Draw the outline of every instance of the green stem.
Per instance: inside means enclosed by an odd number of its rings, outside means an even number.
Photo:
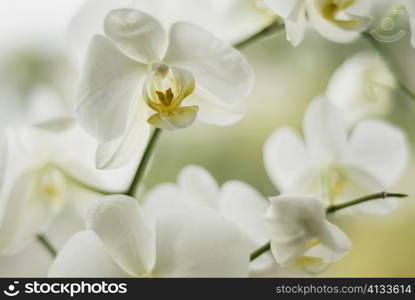
[[[242,41],[239,42],[233,45],[235,48],[242,49],[259,40],[269,36],[280,31],[280,30],[284,28],[284,24],[282,24],[278,21],[275,21],[260,31]]]
[[[261,255],[269,250],[270,250],[271,244],[270,246],[270,242],[268,242],[262,246],[254,251],[250,256],[250,261],[252,261],[256,259],[257,257],[261,256]]]
[[[409,195],[398,193],[394,193],[380,192],[382,193],[378,193],[365,196],[348,202],[342,204],[329,206],[326,210],[327,213],[332,213],[345,208],[362,203],[368,201],[373,200],[391,198],[389,197],[402,198],[406,197]]]
[[[56,257],[57,253],[56,249],[54,247],[46,236],[47,235],[41,234],[40,234],[36,235],[37,240],[42,244],[42,245],[49,253],[53,258]]]
[[[362,35],[371,45],[378,53],[383,59],[393,73],[399,87],[412,101],[415,101],[415,95],[406,85],[397,74],[396,69],[394,65],[388,57],[388,56],[382,48],[378,45],[377,41],[375,41],[370,33],[364,32],[366,33],[362,33]]]
[[[365,196],[345,203],[340,205],[336,205],[330,206],[326,209],[326,213],[332,213],[345,208],[362,203],[368,201],[379,199],[385,199],[390,197],[403,198],[408,196],[409,195],[398,193],[394,193],[380,192],[382,193],[378,193]],[[270,250],[271,247],[270,242],[268,242],[253,252],[250,256],[250,261],[254,260],[266,252]]]
[[[151,136],[146,148],[144,152],[140,163],[138,167],[135,175],[131,183],[129,188],[125,194],[134,197],[136,190],[141,182],[155,148],[155,146],[162,131],[158,128],[155,128]]]

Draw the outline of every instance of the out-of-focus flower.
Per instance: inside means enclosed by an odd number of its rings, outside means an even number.
[[[79,62],[83,57],[90,39],[95,34],[103,34],[102,21],[109,12],[116,9],[127,8],[140,10],[153,16],[161,22],[165,28],[169,28],[173,23],[181,21],[195,24],[203,28],[219,38],[231,44],[236,43],[254,34],[272,23],[276,18],[275,14],[270,11],[265,5],[263,0],[214,0],[204,1],[182,0],[154,0],[150,1],[144,0],[88,0],[79,10],[72,20],[69,33],[69,38],[73,47],[73,52],[75,60]]]
[[[382,116],[389,112],[391,108],[392,93],[397,84],[393,75],[381,57],[373,52],[361,52],[350,58],[336,70],[329,83],[326,94],[329,100],[339,107],[344,111],[345,121],[348,126],[353,125],[364,118]]]
[[[93,161],[95,153],[96,143],[79,128],[74,128],[63,133],[50,132],[38,129],[23,128],[16,130],[6,130],[6,154],[2,154],[5,158],[0,161],[1,177],[2,186],[0,202],[0,255],[7,255],[15,253],[22,249],[34,238],[35,234],[45,232],[53,220],[64,208],[69,207],[76,210],[82,215],[86,206],[99,195],[93,188],[118,191],[123,190],[127,187],[135,169],[135,165],[115,171],[104,171],[96,170]]]
[[[72,237],[60,252],[51,268],[49,275],[54,277],[188,277],[213,276],[217,277],[240,276],[247,276],[249,260],[249,247],[244,236],[239,231],[236,226],[210,210],[193,207],[190,211],[174,212],[166,214],[154,223],[146,221],[143,210],[135,199],[124,195],[113,195],[96,202],[87,214],[86,219],[87,230],[79,233]]]
[[[291,42],[294,46],[298,46],[304,38],[306,27],[306,0],[265,0],[265,2],[273,11],[284,19],[285,26],[286,30],[287,40]]]
[[[306,27],[306,14],[312,26],[324,37],[335,42],[344,43],[348,43],[353,41],[359,37],[359,32],[365,29],[369,20],[368,17],[371,7],[371,2],[364,0],[265,0],[266,4],[277,14],[283,18],[286,24],[287,38],[295,47],[303,40]]]
[[[269,202],[252,187],[245,183],[240,181],[231,181],[227,182],[221,187],[207,170],[198,166],[187,166],[178,174],[177,184],[169,183],[162,184],[151,190],[145,198],[143,207],[147,215],[155,218],[167,212],[178,210],[180,211],[187,207],[201,207],[211,209],[220,214],[229,221],[235,223],[247,236],[251,242],[253,250],[267,242],[267,238],[265,230],[264,216]]]
[[[65,129],[74,124],[73,109],[72,101],[75,73],[64,54],[54,47],[43,45],[38,43],[17,47],[2,47],[2,53],[0,57],[0,102],[2,109],[0,113],[0,128],[4,128],[22,125],[37,126],[46,129],[56,130]]]
[[[396,182],[406,168],[408,155],[407,142],[404,133],[399,129],[383,121],[377,120],[367,120],[356,124],[349,138],[344,125],[342,111],[325,98],[319,97],[310,104],[306,112],[304,120],[304,126],[305,144],[296,133],[288,128],[280,129],[273,133],[266,143],[264,149],[264,160],[266,169],[271,179],[282,193],[298,193],[315,195],[329,205],[342,203],[370,193],[382,191]],[[369,202],[353,207],[369,213],[380,214],[385,214],[397,207],[397,199],[390,198],[373,202]]]
[[[408,13],[410,26],[411,28],[412,36],[411,41],[412,47],[415,47],[415,2],[411,0],[401,0],[405,8],[407,13]]]
[[[290,196],[286,195],[271,198],[271,205],[267,212],[267,219],[271,240],[271,251],[277,262],[286,267],[303,268],[310,271],[319,271],[329,263],[340,259],[349,252],[352,246],[350,241],[346,235],[338,227],[327,220],[325,216],[325,211],[323,203],[318,198],[303,196]]]
[[[101,142],[97,152],[97,168],[119,167],[141,152],[146,144],[149,133],[149,125],[169,130],[188,127],[195,119],[218,125],[230,125],[241,119],[245,111],[244,101],[252,89],[253,81],[252,70],[242,55],[236,50],[217,39],[199,27],[186,23],[176,23],[170,28],[169,38],[160,23],[152,17],[138,10],[122,9],[113,11],[105,18],[104,25],[106,36],[98,35],[94,36],[91,42],[79,88],[77,113],[81,124],[87,131]]]
[[[219,187],[217,182],[208,171],[198,166],[187,166],[178,174],[177,184],[168,183],[159,185],[150,191],[146,197],[143,205],[146,215],[154,219],[172,211],[185,211],[195,207],[209,209],[221,215],[227,220],[235,224],[246,236],[250,244],[250,252],[252,252],[264,244],[268,241],[264,216],[270,203],[252,187],[245,183],[240,181],[230,181]],[[251,270],[257,276],[261,276],[264,269],[268,268],[272,265],[272,261],[264,255],[251,263]],[[279,267],[275,265],[272,271],[274,276],[280,273]]]

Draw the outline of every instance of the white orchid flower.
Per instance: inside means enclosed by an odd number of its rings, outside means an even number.
[[[252,89],[253,77],[251,68],[240,53],[197,26],[185,23],[176,23],[172,25],[168,37],[161,24],[152,17],[138,10],[120,9],[111,12],[105,19],[104,26],[106,36],[98,35],[94,36],[91,42],[79,88],[78,97],[79,103],[77,111],[80,123],[87,131],[101,142],[97,152],[97,168],[119,167],[141,152],[145,145],[149,134],[149,125],[168,130],[188,127],[196,119],[208,123],[219,125],[230,125],[241,119],[245,111],[244,101]]]
[[[319,271],[329,263],[340,259],[349,252],[352,246],[350,241],[343,231],[326,219],[324,205],[319,199],[307,196],[294,196],[285,195],[270,198],[271,204],[267,212],[267,222],[269,227],[271,251],[277,262],[286,267],[301,268],[311,271]]]
[[[114,171],[100,171],[95,169],[93,158],[95,154],[96,142],[79,128],[68,130],[64,134],[29,128],[14,130],[7,130],[6,150],[7,154],[3,154],[0,163],[0,180],[2,187],[0,198],[0,255],[6,255],[13,254],[19,251],[32,241],[36,234],[43,233],[48,229],[51,222],[67,207],[82,214],[86,206],[99,195],[94,189],[101,189],[107,191],[118,191],[126,189],[136,168],[136,164]]]
[[[145,198],[143,206],[147,216],[154,220],[163,215],[172,211],[186,211],[194,207],[208,209],[220,215],[230,222],[236,225],[245,236],[249,242],[251,252],[268,242],[265,220],[264,217],[269,204],[267,200],[251,186],[243,182],[234,180],[219,186],[216,180],[208,171],[201,167],[197,166],[187,166],[178,174],[177,184],[169,183],[161,184],[150,191]],[[265,255],[255,260],[250,266],[250,274],[257,276],[261,276],[267,268],[274,275],[281,273],[280,267],[275,265],[270,257]]]
[[[345,121],[348,126],[353,125],[357,122],[365,118],[382,116],[390,111],[392,104],[393,89],[398,87],[394,76],[380,56],[370,51],[365,51],[357,54],[351,57],[338,68],[333,75],[328,85],[326,93],[327,98],[344,111]]]
[[[154,223],[147,220],[142,209],[136,199],[122,195],[113,195],[96,202],[87,214],[86,219],[87,230],[74,235],[60,252],[50,270],[49,276],[54,277],[200,277],[213,276],[217,277],[246,276],[248,272],[249,256],[248,246],[245,237],[241,235],[237,227],[212,211],[206,209],[194,208],[186,212],[172,212],[163,216]]]
[[[69,35],[73,50],[74,58],[77,62],[82,60],[90,38],[95,34],[103,34],[102,21],[110,11],[123,8],[137,9],[153,16],[160,21],[166,29],[176,22],[188,22],[199,26],[210,32],[215,36],[231,44],[237,43],[260,31],[271,24],[276,18],[275,14],[270,11],[265,5],[263,0],[214,0],[204,1],[182,0],[154,0],[150,1],[142,0],[87,0],[75,15],[71,23],[70,28]]]
[[[311,24],[316,31],[325,38],[338,43],[348,43],[353,41],[359,37],[359,33],[367,26],[368,19],[367,18],[371,8],[371,1],[361,0],[265,0],[266,4],[277,14],[283,18],[285,22],[287,34],[287,39],[295,46],[299,45],[303,39],[307,24],[306,19],[306,14]]]
[[[282,193],[298,193],[315,195],[329,205],[342,203],[371,193],[380,192],[394,184],[402,174],[407,164],[408,153],[406,137],[401,130],[383,121],[377,120],[366,120],[357,124],[352,131],[349,138],[344,124],[342,111],[325,98],[319,97],[310,104],[306,112],[304,120],[304,128],[305,144],[296,132],[288,128],[280,129],[273,133],[266,143],[264,149],[264,161],[267,172],[274,184],[279,188]],[[385,214],[397,207],[397,200],[389,197],[388,199],[369,202],[353,207],[368,213]]]

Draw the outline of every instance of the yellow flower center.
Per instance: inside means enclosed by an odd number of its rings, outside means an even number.
[[[343,14],[346,9],[353,5],[357,0],[326,0],[322,10],[323,17],[341,27],[349,29],[354,29],[360,25],[359,19],[355,19],[345,18]]]
[[[37,181],[37,187],[44,196],[50,202],[55,205],[59,205],[63,203],[64,199],[64,195],[66,186],[65,179],[64,175],[56,168],[52,166],[45,166],[40,169],[36,179]]]
[[[328,206],[332,204],[343,195],[346,184],[347,179],[345,175],[340,168],[333,167],[328,167],[322,174],[321,182],[323,194],[323,199],[327,202]]]
[[[152,125],[162,129],[171,130],[188,127],[194,121],[198,111],[198,106],[182,106],[184,100],[195,90],[195,81],[193,75],[188,71],[180,68],[170,67],[164,64],[158,64],[153,72],[149,77],[144,88],[144,98],[147,104],[156,114],[152,115],[147,121]]]
[[[317,257],[304,255],[300,257],[293,263],[292,268],[301,269],[316,269],[323,264],[323,259],[319,257]],[[306,246],[305,253],[309,250],[315,246],[319,245],[322,242],[318,239],[316,238],[309,241]]]

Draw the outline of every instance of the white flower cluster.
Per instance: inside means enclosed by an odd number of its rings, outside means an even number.
[[[327,215],[338,210],[385,215],[398,207],[400,194],[384,193],[396,183],[406,169],[410,155],[406,136],[402,130],[379,118],[388,114],[392,105],[393,93],[401,84],[391,70],[386,58],[371,51],[361,52],[350,58],[334,73],[325,93],[311,101],[304,115],[303,135],[290,128],[278,128],[265,142],[263,154],[264,166],[279,195],[266,197],[245,182],[233,180],[220,185],[208,171],[198,166],[187,166],[178,174],[177,183],[160,184],[142,196],[134,187],[139,186],[156,140],[154,136],[162,130],[168,133],[190,127],[196,121],[221,126],[233,125],[243,118],[248,109],[247,100],[254,87],[254,72],[243,54],[231,45],[260,36],[263,29],[278,25],[277,15],[283,19],[288,39],[296,47],[303,39],[308,24],[330,41],[349,43],[366,34],[375,1],[357,0],[244,0],[178,1],[171,7],[172,1],[101,1],[90,0],[72,20],[72,34],[81,33],[78,47],[83,49],[81,40],[87,37],[89,45],[84,55],[77,92],[52,82],[53,76],[36,66],[24,74],[16,73],[14,80],[22,79],[28,84],[0,82],[0,88],[6,96],[13,94],[13,103],[0,99],[3,106],[0,141],[0,256],[5,257],[19,253],[38,237],[45,242],[45,233],[64,210],[69,209],[84,217],[85,228],[64,241],[50,267],[49,277],[194,277],[307,276],[324,270],[329,264],[342,258],[351,250],[352,244],[346,234],[328,219]],[[411,24],[415,27],[415,6],[411,0],[395,2],[405,7]],[[24,104],[29,95],[42,100],[29,110]],[[210,13],[202,16],[196,12],[203,9],[219,16],[216,24],[212,24]],[[69,95],[76,95],[72,105]],[[21,70],[12,64],[10,70]]]

